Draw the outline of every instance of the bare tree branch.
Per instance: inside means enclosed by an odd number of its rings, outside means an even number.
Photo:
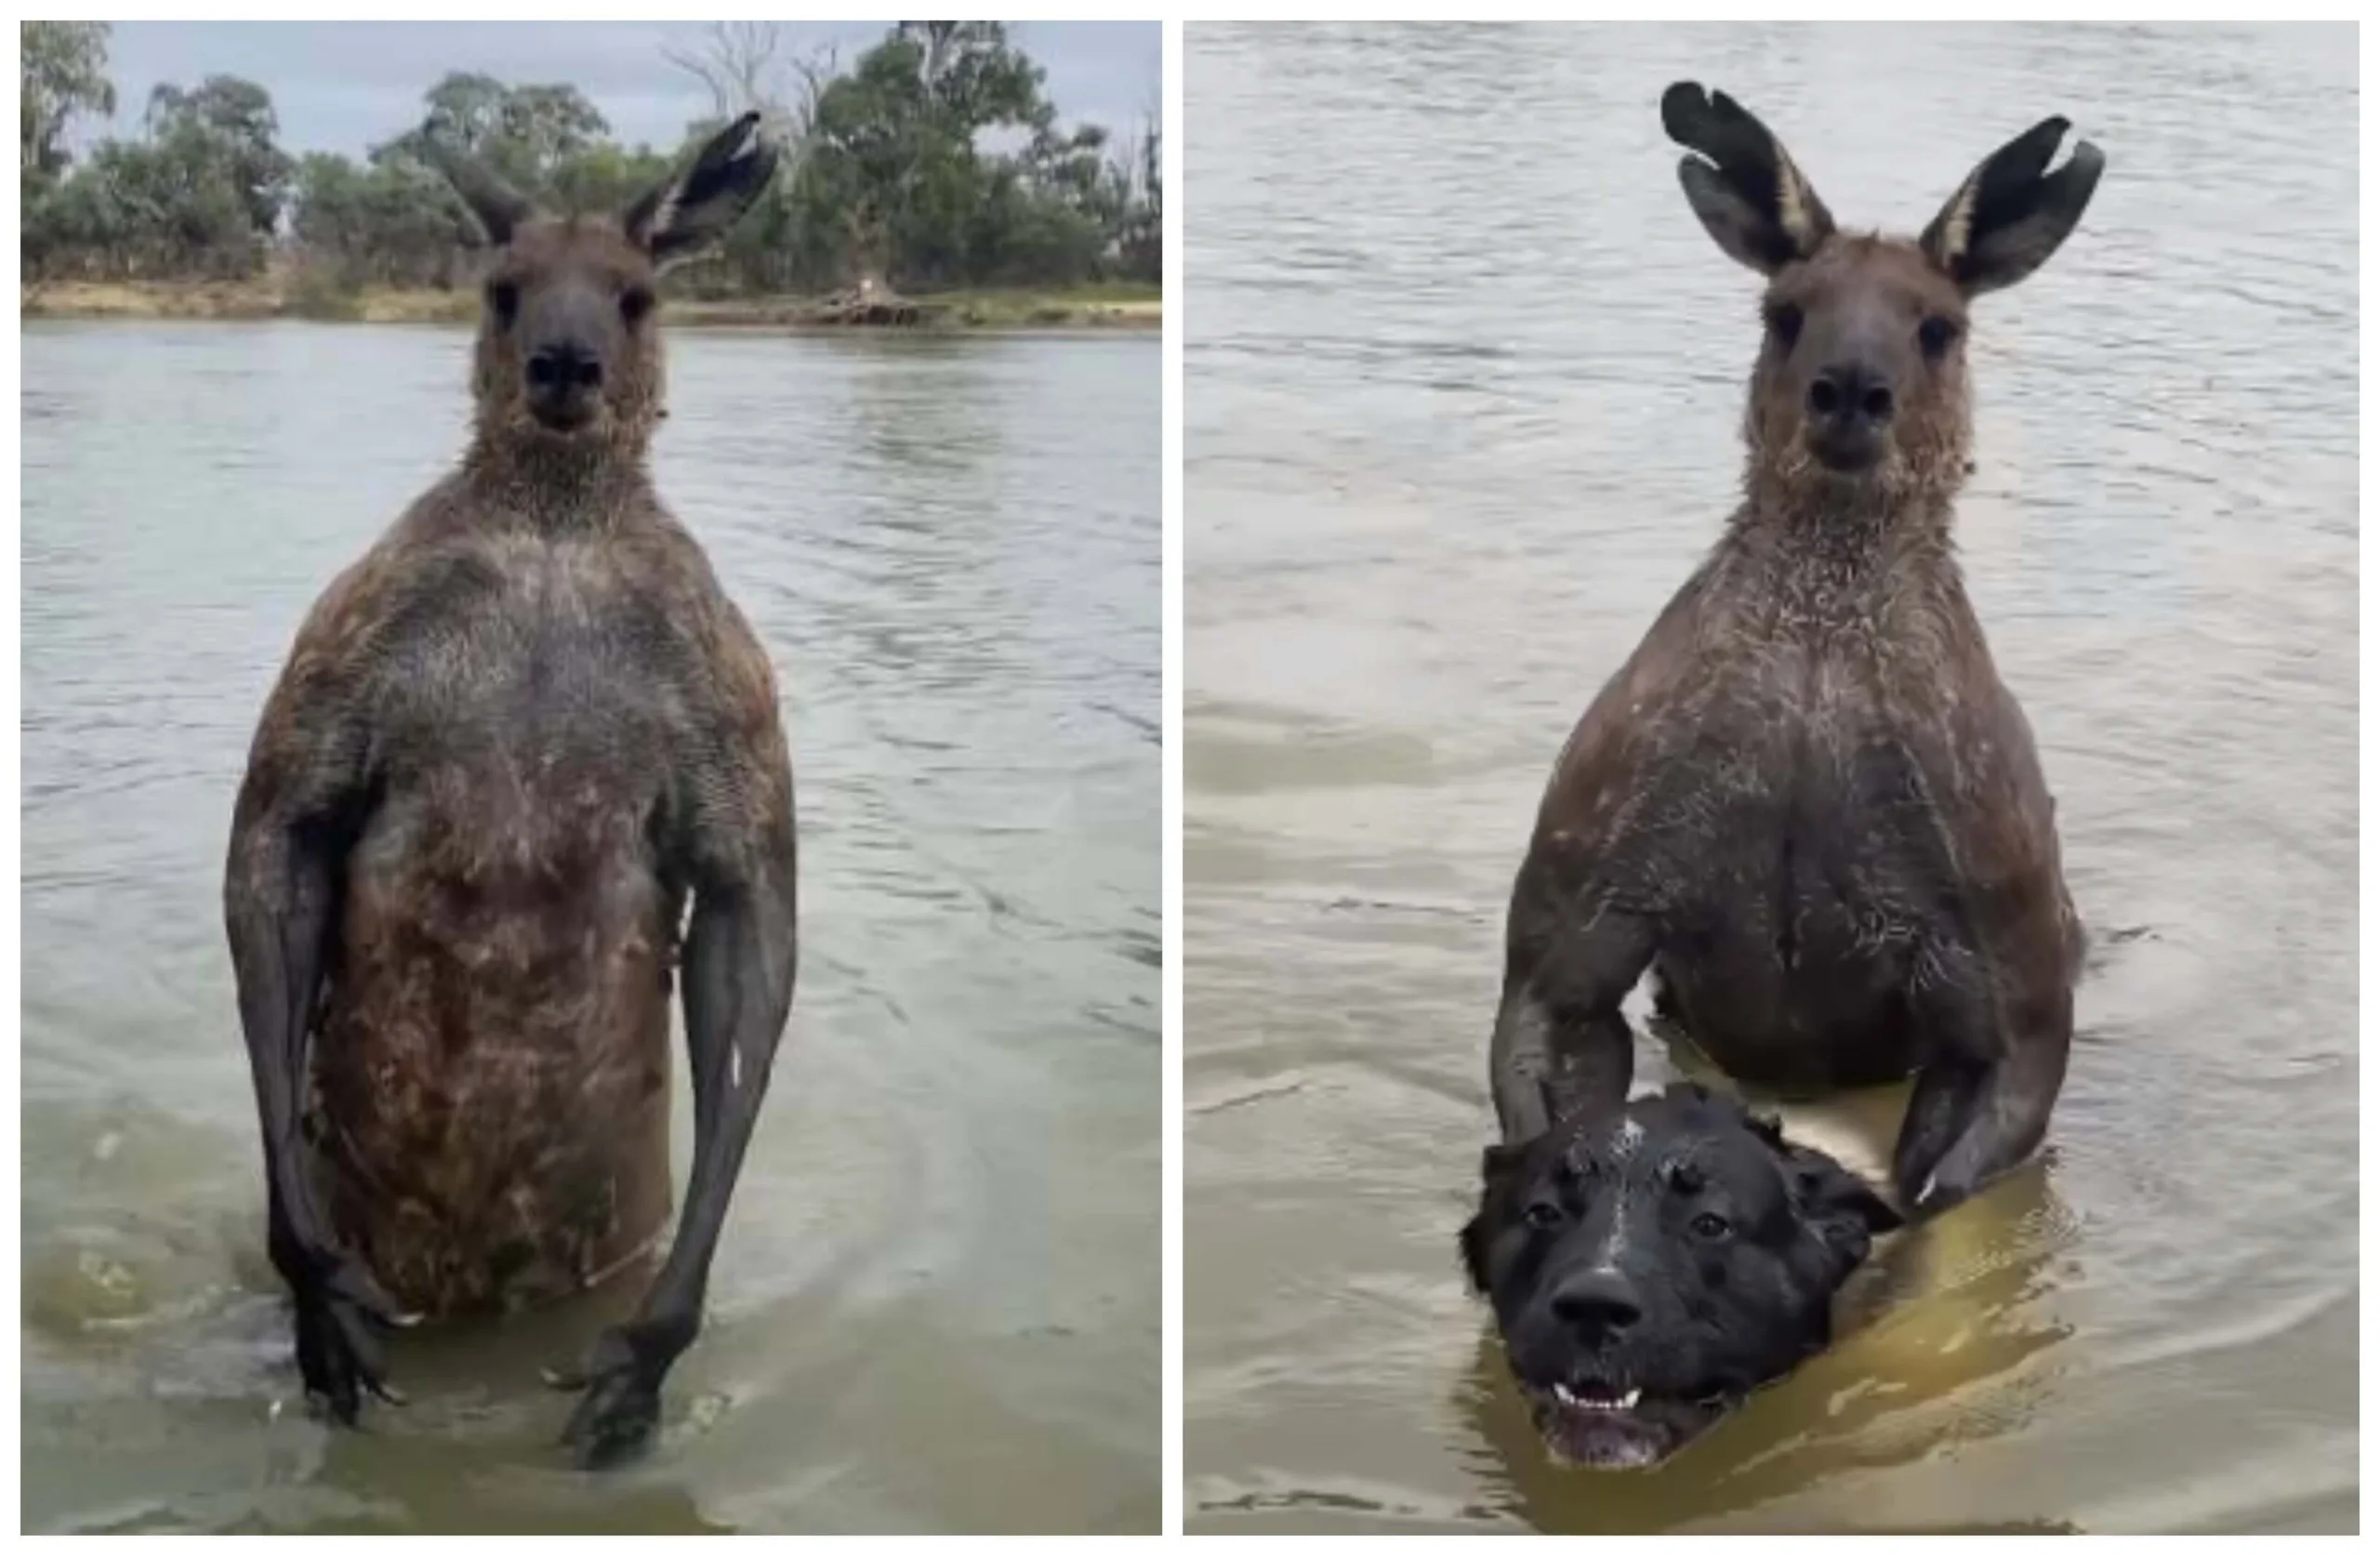
[[[748,110],[759,112],[789,169],[797,167],[807,151],[821,97],[840,73],[839,46],[829,40],[803,53],[787,54],[777,23],[766,21],[711,22],[699,48],[665,46],[661,52],[667,61],[698,79],[711,95],[714,117],[724,121]]]
[[[776,91],[774,59],[781,42],[776,23],[765,21],[711,22],[699,50],[665,46],[661,51],[666,60],[699,79],[712,94],[715,116],[729,119],[750,108],[765,112],[781,99]]]

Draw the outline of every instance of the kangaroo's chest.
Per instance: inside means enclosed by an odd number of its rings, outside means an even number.
[[[376,765],[394,786],[458,771],[489,791],[480,797],[496,810],[505,785],[533,799],[645,786],[639,777],[665,769],[685,720],[685,653],[650,589],[595,544],[495,540],[430,561],[410,595],[405,615],[391,625],[372,698]]]
[[[1679,908],[1724,936],[1754,933],[1765,943],[1859,956],[1922,916],[1956,871],[1942,812],[1950,737],[1945,713],[1888,657],[1856,646],[1785,640],[1714,664],[1648,785],[1648,811],[1673,845],[1660,851],[1680,864]]]

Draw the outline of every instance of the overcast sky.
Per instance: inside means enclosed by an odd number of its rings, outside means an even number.
[[[565,83],[578,86],[604,114],[619,140],[668,150],[680,142],[689,123],[710,112],[710,97],[695,79],[663,59],[662,46],[699,46],[705,22],[221,22],[117,21],[112,33],[108,70],[118,89],[119,112],[110,130],[83,121],[76,140],[135,133],[152,87],[162,81],[188,86],[210,73],[233,73],[256,81],[270,91],[278,115],[282,146],[295,153],[327,151],[356,154],[419,122],[424,91],[449,70],[485,73],[510,84]],[[1012,24],[1011,37],[1046,69],[1046,90],[1063,119],[1129,128],[1160,102],[1162,27],[1157,22],[1054,22]],[[781,56],[833,41],[845,65],[888,31],[888,22],[783,22]]]

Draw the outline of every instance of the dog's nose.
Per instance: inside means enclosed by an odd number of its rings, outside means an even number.
[[[1635,1325],[1643,1315],[1633,1285],[1618,1272],[1606,1268],[1577,1272],[1565,1277],[1554,1295],[1552,1305],[1555,1316],[1571,1328],[1595,1336],[1617,1334]]]

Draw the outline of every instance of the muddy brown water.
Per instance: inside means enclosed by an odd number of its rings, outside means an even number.
[[[1185,911],[1186,1512],[1193,1531],[1537,1528],[1546,1530],[2351,1530],[2357,1510],[2357,78],[2351,29],[1238,28],[1187,27]],[[1654,1472],[1566,1471],[1547,1464],[1454,1257],[1490,1114],[1484,1079],[1505,895],[1552,760],[1577,716],[1712,541],[1731,500],[1757,282],[1718,254],[1684,204],[1655,104],[1681,76],[1723,86],[1776,126],[1842,222],[1916,230],[1978,157],[2046,113],[2064,112],[2108,152],[2109,171],[2078,234],[2040,275],[1976,307],[1979,462],[1961,515],[1969,580],[2002,669],[2036,727],[2079,906],[2099,933],[2049,1158],[1938,1222],[1889,1244],[1850,1294],[1841,1344]],[[1890,1090],[1787,1110],[1788,1127],[1880,1167],[1901,1098]],[[1642,1041],[1640,1085],[1673,1068]]]
[[[23,329],[23,1510],[29,1530],[1155,1530],[1159,1513],[1159,349],[1153,339],[876,341],[680,332],[655,470],[777,664],[800,789],[804,949],[793,1020],[715,1267],[708,1329],[670,1377],[658,1450],[641,1465],[589,1481],[554,1445],[569,1403],[537,1384],[539,1365],[571,1359],[638,1286],[504,1326],[401,1344],[393,1369],[410,1409],[372,1408],[363,1433],[328,1432],[301,1409],[280,1292],[263,1256],[259,1153],[218,904],[230,807],[260,703],[310,600],[459,449],[469,337],[457,330],[299,325],[36,323]],[[681,1177],[692,1133],[681,1080],[675,1139]]]

